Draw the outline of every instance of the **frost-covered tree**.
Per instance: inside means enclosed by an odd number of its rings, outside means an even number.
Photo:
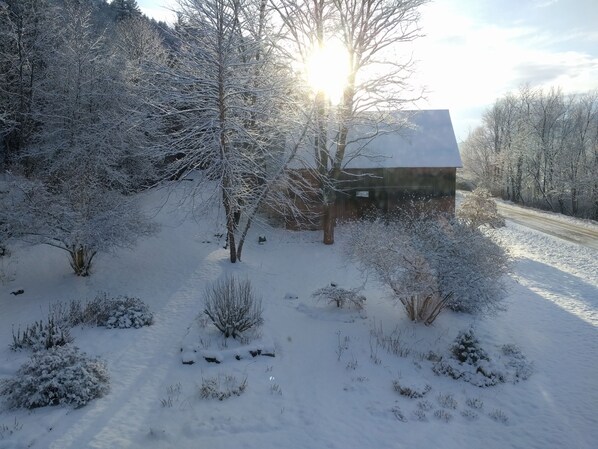
[[[183,177],[194,170],[200,179],[217,182],[219,200],[223,207],[230,259],[233,263],[240,259],[247,232],[260,206],[280,190],[272,187],[285,182],[287,165],[295,150],[294,137],[301,139],[304,132],[294,132],[303,108],[294,95],[290,70],[278,61],[269,36],[271,29],[265,1],[245,0],[180,0],[178,10],[177,34],[179,45],[172,62],[162,68],[156,79],[150,80],[155,90],[151,103],[163,119],[165,153],[172,177]],[[269,200],[269,206],[277,205]],[[205,183],[200,188],[205,191]]]
[[[139,236],[151,232],[154,228],[126,195],[153,177],[152,167],[143,151],[144,134],[135,123],[135,104],[112,48],[91,24],[91,9],[83,3],[68,0],[60,11],[61,29],[47,63],[32,113],[38,127],[25,154],[27,158],[26,173],[29,178],[15,177],[10,185],[8,195],[13,206],[1,212],[0,222],[9,223],[11,235],[58,247],[69,253],[71,266],[77,275],[88,275],[96,253],[117,247],[130,245]]]
[[[565,95],[558,87],[545,91],[526,86],[517,93],[508,95],[500,99],[484,114],[481,126],[472,131],[461,147],[465,169],[476,184],[490,189],[492,193],[516,202],[563,213],[594,218],[598,217],[598,187],[595,174],[598,166],[596,152],[598,141],[598,95],[594,92],[577,95]]]
[[[36,127],[32,115],[35,95],[38,89],[38,81],[42,77],[48,56],[47,51],[51,49],[55,34],[54,10],[48,0],[6,0],[0,3],[0,115],[2,115],[0,122],[0,165],[7,165],[15,163],[27,146],[30,138]]]
[[[6,228],[6,235],[11,238],[17,238],[33,244],[45,244],[66,251],[73,271],[79,276],[86,276],[90,274],[93,262],[97,254],[108,252],[116,248],[131,247],[139,237],[152,234],[157,229],[140,210],[134,199],[98,186],[93,187],[65,182],[48,184],[41,181],[31,181],[21,177],[16,177],[7,185],[8,189],[0,199],[6,208],[0,211],[0,220]]]

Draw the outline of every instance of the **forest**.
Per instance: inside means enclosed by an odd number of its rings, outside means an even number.
[[[137,237],[154,233],[155,228],[130,200],[132,194],[172,180],[186,179],[192,172],[219,185],[210,195],[204,185],[189,194],[197,197],[209,196],[222,204],[226,223],[226,240],[231,262],[240,261],[246,235],[260,208],[267,204],[268,209],[293,216],[301,213],[291,198],[317,198],[323,209],[324,244],[334,243],[334,200],[352,125],[386,120],[392,111],[421,96],[406,86],[413,62],[391,60],[395,48],[420,36],[418,9],[426,0],[391,2],[372,0],[366,9],[358,0],[339,0],[311,3],[292,0],[179,0],[173,27],[143,17],[135,0],[11,0],[0,3],[0,78],[2,187],[0,195],[0,245],[11,238],[50,245],[67,251],[75,274],[87,276],[96,253],[132,245]],[[326,59],[313,56],[324,53],[332,35],[341,36],[340,46],[347,50],[343,79],[330,78],[339,70],[325,67]],[[289,175],[288,167],[303,147],[315,154],[314,183]],[[333,104],[327,86],[344,86],[338,104]]]
[[[566,94],[557,88],[545,90],[524,86],[518,92],[505,95],[484,112],[481,125],[472,131],[462,144],[461,149],[466,176],[490,190],[496,195],[520,204],[584,218],[598,219],[598,91],[575,95]]]

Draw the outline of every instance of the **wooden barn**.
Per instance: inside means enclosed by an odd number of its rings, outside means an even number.
[[[401,207],[412,201],[442,211],[455,212],[456,171],[462,164],[450,116],[449,110],[419,110],[415,111],[403,111],[395,114],[396,123],[408,123],[408,125],[361,125],[352,130],[348,140],[355,142],[348,146],[336,197],[336,217],[340,219],[356,218],[372,210],[387,212]],[[304,167],[294,167],[302,177],[309,178],[314,169],[304,162]]]

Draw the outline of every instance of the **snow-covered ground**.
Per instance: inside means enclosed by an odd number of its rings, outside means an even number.
[[[98,257],[92,277],[78,278],[72,275],[64,254],[49,247],[13,248],[17,261],[4,268],[14,274],[14,280],[0,286],[0,379],[12,376],[29,354],[9,351],[13,329],[45,316],[50,301],[92,298],[98,294],[138,296],[150,305],[156,324],[140,329],[75,328],[75,344],[88,353],[106,359],[111,378],[111,393],[81,408],[47,407],[30,411],[0,409],[0,448],[78,449],[93,448],[378,448],[597,448],[598,436],[598,252],[509,222],[495,234],[516,256],[505,311],[484,319],[444,312],[430,328],[407,321],[402,309],[393,305],[388,292],[370,279],[366,281],[342,256],[343,228],[337,230],[337,245],[323,246],[318,232],[292,232],[261,225],[252,230],[242,263],[231,265],[217,235],[222,230],[210,209],[191,217],[176,208],[176,191],[165,206],[155,212],[162,229],[158,236],[142,240],[135,249]],[[228,357],[240,349],[231,342],[226,344],[200,316],[205,286],[228,273],[249,278],[263,299],[265,321],[257,342],[275,350],[275,357]],[[472,325],[484,348],[493,356],[502,344],[516,344],[534,368],[528,380],[485,388],[433,374],[429,350],[445,356],[456,334]],[[365,311],[341,310],[311,298],[313,291],[332,282],[348,289],[365,284]],[[245,393],[223,400],[200,398],[199,389],[204,379],[228,375],[247,382]],[[181,348],[194,348],[224,357],[221,364],[208,363],[199,356],[194,365],[183,365]],[[394,392],[393,381],[415,388],[432,387],[424,399],[411,399]],[[371,333],[394,335],[396,354],[389,353]],[[147,209],[165,203],[165,191],[144,196]],[[258,245],[257,235],[266,235],[267,243]],[[457,402],[454,409],[446,398],[448,394]],[[25,292],[17,297],[9,293],[20,289]],[[469,404],[482,404],[479,410]]]

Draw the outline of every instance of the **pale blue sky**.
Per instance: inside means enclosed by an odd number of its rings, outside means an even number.
[[[445,108],[450,110],[458,141],[465,139],[469,130],[478,124],[482,113],[495,99],[528,83],[533,87],[559,86],[566,92],[582,92],[598,88],[598,0],[435,0],[422,9],[422,26],[425,36],[416,41],[408,50],[419,61],[413,82],[427,87],[427,101],[420,104],[421,108]],[[174,16],[166,9],[175,7],[175,0],[137,0],[145,14],[164,20]]]

